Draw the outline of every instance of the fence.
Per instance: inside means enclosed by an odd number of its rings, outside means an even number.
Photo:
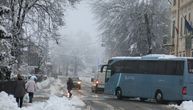
[[[0,81],[0,92],[3,91],[9,94],[15,95],[14,94],[14,93],[16,81],[13,81],[10,80],[6,81]]]

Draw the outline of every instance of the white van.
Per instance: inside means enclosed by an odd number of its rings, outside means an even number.
[[[99,71],[95,76],[95,78],[92,78],[91,81],[92,82],[91,91],[97,93],[99,91],[103,91],[104,89],[105,79],[105,75],[104,71],[102,72]],[[105,67],[104,69],[106,69]]]

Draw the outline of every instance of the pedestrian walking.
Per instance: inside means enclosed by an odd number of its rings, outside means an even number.
[[[25,88],[28,93],[29,97],[29,103],[32,103],[33,102],[34,92],[35,92],[37,87],[35,81],[34,77],[30,77],[30,78],[25,85]]]
[[[73,87],[73,82],[71,78],[68,78],[67,84],[67,88],[69,96],[70,99],[72,96],[72,95],[71,91]]]
[[[15,88],[15,94],[14,94],[16,99],[16,103],[17,102],[19,107],[21,108],[23,104],[23,98],[25,94],[25,81],[23,80],[21,75],[19,74],[17,74],[17,76]]]

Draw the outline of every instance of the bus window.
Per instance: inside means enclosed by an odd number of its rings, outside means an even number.
[[[184,71],[183,73],[184,69],[184,61],[178,61],[177,63],[177,67],[176,71],[177,75],[183,75]]]
[[[189,73],[192,73],[193,75],[193,60],[188,60],[188,69]]]

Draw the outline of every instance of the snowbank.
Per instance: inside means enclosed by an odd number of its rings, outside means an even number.
[[[63,94],[64,90],[62,89],[66,88],[64,83],[65,82],[59,79],[49,78],[43,82],[37,83],[39,89],[45,89],[49,91],[50,92],[49,99],[45,102],[35,102],[30,105],[26,107],[20,108],[17,107],[17,105],[16,101],[14,97],[10,95],[10,97],[7,93],[3,92],[0,93],[0,110],[80,110],[80,107],[84,107],[85,105],[85,103],[76,96],[73,96],[70,100],[66,97],[65,96],[61,97],[55,96],[59,94]],[[23,104],[26,105],[26,103]]]
[[[51,95],[55,95],[64,94],[64,90],[66,87],[65,88],[66,85],[59,79],[55,79],[51,77],[50,77],[45,80],[39,83],[37,83],[38,89],[45,89],[46,91],[46,88]]]
[[[10,96],[6,93],[5,92],[1,92],[0,95],[0,104],[1,110],[80,110],[79,106],[80,107],[86,106],[85,105],[79,98],[75,96],[70,100],[68,98],[64,97],[51,96],[46,102],[38,102],[34,103],[31,105],[27,107],[19,108],[18,107],[14,97],[10,95]]]
[[[0,106],[1,110],[19,110],[17,106],[17,105],[15,98],[11,95],[6,94],[8,93],[2,92],[1,92],[0,95]]]
[[[50,90],[50,94],[53,95],[58,95],[56,94],[60,95],[58,94],[64,94],[64,90],[67,88],[65,86],[66,82],[65,84],[63,83],[62,82],[60,79],[56,79],[54,83],[52,83],[49,89]]]
[[[50,97],[48,101],[39,103],[36,103],[32,104],[32,106],[22,108],[22,110],[81,110],[75,106],[83,106],[85,105],[81,100],[76,97],[73,97],[70,101],[68,98],[64,97],[61,97],[53,96],[51,97]]]
[[[54,82],[55,79],[51,77],[50,77],[45,80],[41,82],[39,82],[37,83],[38,89],[44,89],[48,87],[49,87],[51,82]]]
[[[176,108],[180,110],[193,110],[193,102],[191,101],[184,101],[180,106],[176,105],[169,105],[172,107]]]

